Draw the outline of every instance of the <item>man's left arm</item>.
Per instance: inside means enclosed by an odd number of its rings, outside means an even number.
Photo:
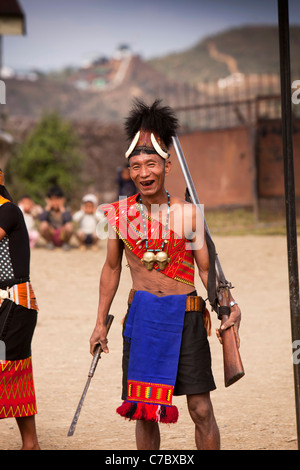
[[[201,229],[197,229],[197,225],[194,220],[193,226],[194,230],[194,238],[190,241],[192,241],[193,251],[195,262],[198,269],[198,273],[205,288],[207,290],[208,279],[209,265],[209,254],[204,232],[204,225],[200,224],[203,228],[203,233]],[[234,325],[237,341],[238,347],[240,342],[238,333],[241,319],[241,312],[239,307],[237,303],[233,303],[235,304],[230,307],[230,314],[227,321],[221,326],[221,329],[224,330]],[[221,335],[219,329],[215,330],[218,338],[221,344],[222,342]],[[235,301],[230,291],[229,292],[229,298],[230,302],[235,302]],[[198,212],[194,213],[194,217],[198,217],[200,216]],[[222,305],[222,299],[219,303]],[[200,239],[196,237],[201,237],[200,241],[198,240]]]

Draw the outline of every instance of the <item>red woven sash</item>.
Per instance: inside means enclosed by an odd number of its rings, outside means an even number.
[[[141,259],[145,251],[145,242],[139,243],[144,236],[142,219],[137,201],[137,195],[135,195],[108,205],[102,205],[101,208],[104,212],[109,223],[118,235],[132,252]],[[170,260],[165,269],[160,272],[173,279],[194,286],[194,260],[192,252],[187,246],[188,240],[182,238],[172,230],[168,230],[166,237],[168,241],[166,248],[163,250],[167,253]],[[159,221],[147,216],[148,244],[148,249],[160,249],[162,242],[162,237],[164,233],[164,227]],[[158,266],[154,263],[154,269],[159,270]]]

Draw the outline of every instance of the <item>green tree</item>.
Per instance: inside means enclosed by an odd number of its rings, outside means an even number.
[[[42,204],[44,201],[45,195],[49,187],[53,185],[59,185],[63,190],[67,197],[71,197],[77,191],[81,184],[81,170],[83,158],[80,151],[79,141],[70,123],[62,119],[58,113],[54,112],[44,116],[23,143],[16,147],[14,155],[11,158],[6,169],[6,179],[9,189],[15,200],[19,199],[23,194],[27,194],[32,197],[35,201]]]

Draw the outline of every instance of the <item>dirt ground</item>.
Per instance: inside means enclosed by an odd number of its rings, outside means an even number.
[[[44,450],[135,450],[135,424],[119,417],[114,410],[120,405],[121,379],[121,321],[125,312],[127,295],[131,286],[128,268],[124,265],[121,284],[110,311],[115,317],[109,336],[110,353],[102,356],[89,388],[74,436],[66,436],[86,381],[91,359],[89,352],[89,339],[95,322],[98,297],[99,274],[105,257],[105,241],[97,252],[81,252],[77,248],[65,253],[58,249],[51,253],[40,247],[31,252],[31,278],[40,306],[39,318],[33,342],[33,363],[38,409],[36,420],[40,445]],[[246,374],[240,381],[228,388],[224,388],[223,375],[222,350],[213,331],[220,323],[212,313],[213,334],[210,338],[214,373],[217,389],[212,394],[212,400],[221,435],[221,446],[223,450],[297,450],[296,422],[288,284],[286,238],[279,236],[245,236],[241,237],[213,237],[225,275],[235,286],[233,293],[242,309],[241,340],[241,354]],[[185,397],[175,397],[174,402],[179,408],[179,422],[171,425],[161,425],[161,450],[195,450],[193,425],[187,411]],[[14,419],[0,420],[0,449],[20,449],[20,438]],[[205,295],[201,283],[197,283],[199,293]]]

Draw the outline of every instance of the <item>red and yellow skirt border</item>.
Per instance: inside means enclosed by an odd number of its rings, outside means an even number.
[[[12,361],[0,361],[0,418],[7,418],[11,417],[15,418],[35,415],[37,413],[36,400],[32,367],[32,359],[31,356],[24,359]]]
[[[128,380],[127,398],[117,410],[117,413],[121,416],[131,420],[140,420],[153,421],[167,423],[175,423],[178,419],[178,411],[177,407],[172,405],[172,399],[174,387],[170,385],[156,384],[152,383]]]

